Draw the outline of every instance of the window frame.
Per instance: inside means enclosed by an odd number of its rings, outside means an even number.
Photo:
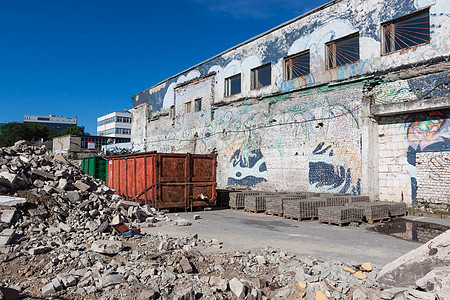
[[[202,98],[198,98],[194,100],[194,112],[200,112],[202,108]],[[198,103],[200,103],[199,107],[198,104]]]
[[[330,70],[349,65],[359,62],[361,58],[360,57],[360,42],[359,35],[360,37],[359,30],[358,32],[352,33],[334,40],[325,43],[325,65],[327,70]],[[332,66],[330,66],[330,57],[329,57],[331,52],[330,48],[338,43],[344,42],[351,39],[357,37],[358,39],[358,59],[354,61],[340,65],[339,65],[335,62],[336,65]],[[336,56],[335,54],[334,60],[336,61]]]
[[[187,101],[186,103],[185,101],[185,105],[184,109],[186,114],[189,113],[193,112],[192,111],[192,101]]]
[[[271,63],[267,63],[267,64],[262,65],[255,68],[251,69],[251,90],[253,90],[260,89],[264,87],[271,86],[272,84],[272,70]],[[269,67],[270,69],[270,73],[269,80],[270,78],[270,83],[265,85],[259,86],[256,85],[258,81],[258,76],[257,78],[258,73],[257,72],[265,67]]]
[[[232,76],[225,78],[225,94],[224,92],[225,97],[230,97],[234,95],[240,94],[242,91],[242,75],[243,74],[239,73]],[[231,93],[231,80],[236,78],[239,77],[240,77],[240,81],[239,79],[240,85],[239,92],[232,94]]]
[[[296,78],[300,78],[311,75],[310,62],[310,49],[308,49],[301,52],[288,56],[284,58],[283,69],[283,75],[284,81],[288,81],[292,80]],[[288,79],[289,73],[288,67],[291,68],[290,73],[292,77],[292,59],[299,57],[304,55],[308,55],[308,73],[300,76],[289,78]],[[288,63],[290,63],[290,66],[288,66]]]
[[[385,56],[401,51],[403,51],[431,43],[431,42],[430,7],[426,7],[426,8],[416,11],[404,16],[399,17],[394,19],[380,24],[380,44],[381,48],[380,50],[381,56]],[[403,21],[417,16],[425,13],[427,14],[428,20],[428,41],[418,44],[413,45],[403,48],[395,49],[395,40],[393,44],[394,46],[394,50],[389,51],[385,52],[386,45],[386,41],[385,37],[386,35],[385,31],[387,27]],[[392,47],[392,43],[390,46]]]

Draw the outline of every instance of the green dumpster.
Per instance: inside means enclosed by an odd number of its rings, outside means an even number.
[[[107,167],[107,161],[103,158],[100,156],[89,156],[91,157],[86,157],[82,158],[81,166],[81,170],[85,173],[95,178],[100,179],[105,182],[106,182]]]

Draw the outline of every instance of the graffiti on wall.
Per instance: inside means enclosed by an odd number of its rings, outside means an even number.
[[[321,142],[317,146],[313,151],[312,157],[309,163],[309,185],[308,190],[315,192],[340,193],[350,193],[354,195],[358,195],[361,194],[361,182],[360,178],[356,178],[357,174],[352,174],[352,169],[347,163],[337,156],[332,145]]]
[[[268,180],[267,173],[267,169],[266,164],[264,158],[260,149],[256,149],[254,150],[249,150],[247,154],[243,152],[245,151],[237,150],[231,158],[230,163],[228,182],[228,186],[243,186],[252,187],[260,183]]]
[[[406,132],[409,145],[407,152],[407,159],[409,166],[411,181],[411,192],[413,205],[417,205],[417,191],[416,166],[416,154],[422,152],[437,152],[450,151],[450,125],[449,123],[450,109],[437,111],[427,112],[412,115],[408,117],[406,125]]]

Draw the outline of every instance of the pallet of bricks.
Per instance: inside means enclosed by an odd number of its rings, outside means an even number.
[[[271,195],[267,195],[265,199],[266,201],[266,209],[265,214],[269,215],[278,216],[282,217],[284,213],[283,206],[283,199],[295,198],[298,199],[305,199],[309,196],[307,192],[299,192],[297,193],[279,193]]]
[[[336,195],[330,196],[321,196],[327,201],[326,206],[318,208],[318,218],[320,223],[326,223],[341,226],[348,224],[352,222],[362,222],[364,215],[364,211],[362,208],[349,206],[348,207],[349,203],[358,202],[369,202],[369,197],[367,196]]]
[[[381,221],[390,221],[390,217],[389,212],[390,206],[388,203],[384,202],[353,202],[355,203],[351,203],[347,204],[348,206],[362,208],[364,212],[364,216],[366,221],[370,224],[373,224],[374,222]]]
[[[256,213],[263,212],[266,210],[266,204],[265,197],[274,193],[254,192],[247,192],[245,196],[244,210],[248,212]]]
[[[283,214],[284,218],[288,218],[288,219],[300,221],[305,220],[313,220],[318,218],[318,208],[321,207],[326,206],[326,199],[319,197],[307,197],[303,199],[295,198],[283,198]]]
[[[229,206],[233,209],[245,209],[246,205],[245,206],[246,200],[246,199],[250,199],[258,195],[262,194],[262,192],[243,191],[239,191],[233,192],[235,191],[231,192],[230,193],[230,197]]]

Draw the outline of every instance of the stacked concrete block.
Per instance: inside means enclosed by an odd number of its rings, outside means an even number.
[[[242,196],[242,192],[238,191],[240,192],[231,192],[230,194],[229,205],[231,208],[240,209],[244,208],[244,197]]]
[[[344,224],[352,222],[361,222],[363,218],[364,214],[364,210],[362,208],[346,206],[332,206],[328,207],[318,207],[318,217],[320,222],[327,222],[337,224]]]
[[[287,198],[283,199],[283,213],[285,217],[296,218],[300,219],[305,218],[314,218],[318,217],[318,208],[321,207],[326,206],[326,200],[322,198],[318,197],[316,198],[312,197],[312,198],[303,199],[295,198]]]
[[[246,210],[258,212],[267,210],[266,209],[266,197],[264,194],[252,195],[246,196],[245,201],[245,208]]]
[[[401,202],[389,202],[385,201],[387,202],[380,202],[378,203],[383,203],[388,205],[389,207],[389,216],[391,217],[395,217],[399,216],[406,215],[407,211],[407,208],[405,203]]]
[[[348,204],[348,203],[357,202],[370,202],[369,197],[367,196],[355,196],[339,194],[335,194],[334,196],[323,197],[327,200],[327,206],[344,206]]]
[[[360,202],[370,202],[370,200],[369,196],[349,196],[349,203]]]
[[[383,202],[356,202],[349,204],[349,206],[354,207],[358,207],[363,209],[365,218],[369,221],[378,220],[389,218],[389,205]]]

